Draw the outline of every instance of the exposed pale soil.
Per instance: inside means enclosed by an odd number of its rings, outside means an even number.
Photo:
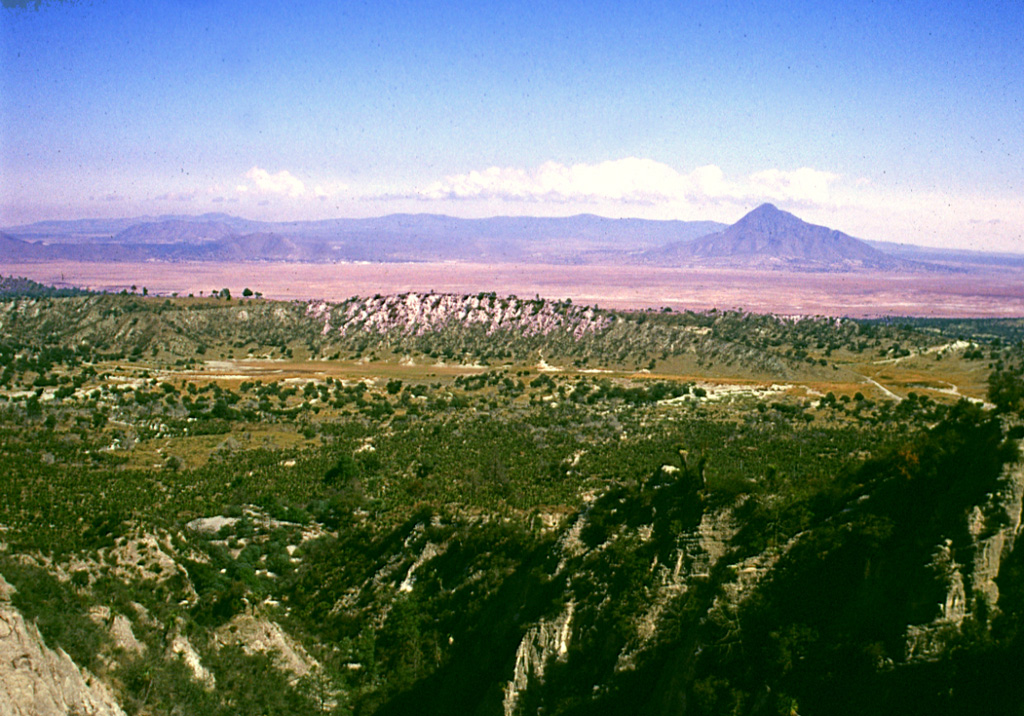
[[[156,294],[204,295],[227,286],[238,297],[246,286],[269,298],[341,300],[356,295],[392,294],[410,291],[468,294],[484,291],[523,297],[572,298],[574,302],[621,308],[671,307],[675,309],[739,308],[762,313],[864,317],[887,315],[983,317],[1024,316],[1024,271],[1005,269],[958,274],[842,273],[810,273],[724,269],[663,268],[644,266],[575,266],[456,263],[349,263],[327,264],[279,263],[162,263],[55,262],[51,263],[13,263],[3,267],[2,273],[23,276],[48,284],[118,291],[135,285]]]

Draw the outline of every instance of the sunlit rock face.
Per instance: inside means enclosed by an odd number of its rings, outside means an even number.
[[[526,336],[545,336],[557,330],[570,333],[577,339],[588,333],[601,332],[611,321],[588,307],[575,307],[545,300],[522,300],[515,297],[499,298],[489,294],[476,295],[426,294],[409,293],[402,295],[353,300],[337,306],[319,302],[309,304],[306,314],[324,322],[324,333],[329,332],[332,326],[342,337],[357,331],[369,331],[380,334],[419,335],[452,327],[483,327],[489,336],[500,330]]]
[[[0,576],[0,716],[64,716],[70,713],[89,714],[95,716],[124,716],[123,711],[106,686],[87,671],[80,669],[62,649],[52,650],[45,644],[36,626],[26,623],[22,615],[10,602],[11,587]]]

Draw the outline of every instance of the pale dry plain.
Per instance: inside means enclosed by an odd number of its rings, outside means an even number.
[[[734,309],[790,315],[838,315],[856,317],[891,315],[982,317],[1024,317],[1024,271],[1011,269],[964,273],[819,273],[627,266],[448,263],[340,263],[326,264],[254,262],[221,263],[203,262],[49,262],[45,263],[10,263],[0,266],[2,275],[24,276],[43,283],[117,292],[135,285],[140,293],[145,286],[151,295],[205,295],[225,287],[238,297],[246,287],[269,298],[342,300],[349,297],[412,291],[454,293],[496,292],[500,295],[535,296],[614,308]]]

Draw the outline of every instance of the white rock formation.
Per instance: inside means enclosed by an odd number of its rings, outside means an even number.
[[[968,516],[968,530],[973,541],[973,559],[970,565],[970,582],[973,594],[966,594],[963,566],[953,561],[949,542],[939,548],[933,564],[943,569],[946,579],[946,595],[937,617],[931,623],[909,626],[906,635],[906,656],[909,661],[933,660],[941,656],[951,638],[957,634],[976,603],[971,597],[983,600],[990,610],[998,610],[999,591],[996,582],[1003,560],[1012,550],[1015,542],[1021,531],[1024,508],[1024,463],[1019,462],[1006,467],[1006,486],[998,493],[990,496],[984,510],[977,505]],[[990,533],[986,528],[985,514],[1000,514],[1006,516],[1002,526]]]
[[[49,649],[34,624],[26,623],[22,615],[10,602],[11,587],[0,575],[0,716],[63,716],[73,713],[91,716],[125,716],[123,711],[108,688],[87,670],[80,669],[62,649]]]
[[[514,713],[521,693],[527,689],[531,679],[542,681],[549,659],[566,659],[571,638],[572,622],[576,604],[570,600],[563,612],[553,621],[543,620],[528,630],[517,649],[515,666],[512,678],[506,685],[504,691],[503,706],[505,716],[510,716]]]
[[[545,335],[557,330],[565,331],[578,340],[588,333],[603,331],[611,322],[608,318],[597,313],[591,308],[564,306],[553,302],[522,300],[514,297],[470,296],[408,293],[396,296],[377,296],[372,298],[352,300],[335,306],[322,302],[314,302],[307,305],[306,316],[324,323],[324,334],[334,329],[343,336],[367,330],[380,334],[392,332],[407,335],[419,335],[440,330],[450,325],[483,326],[489,336],[498,331],[510,331],[524,336]]]
[[[239,644],[244,652],[251,655],[257,653],[271,655],[278,667],[290,672],[295,679],[303,677],[319,667],[319,663],[295,640],[289,635],[275,622],[248,615],[238,615],[216,632],[216,640],[219,645]]]
[[[1024,507],[1024,463],[1018,463],[1009,468],[1006,490],[993,498],[998,504],[998,508],[1005,512],[1006,524],[989,536],[981,538],[984,530],[984,518],[981,510],[976,508],[969,521],[969,529],[973,537],[978,540],[973,563],[973,583],[974,591],[981,594],[988,602],[990,606],[995,606],[999,595],[999,591],[995,581],[1004,557],[1011,552],[1022,527],[1022,507]]]
[[[202,664],[200,656],[187,637],[181,634],[177,634],[173,638],[168,650],[170,654],[182,659],[192,673],[194,678],[208,688],[213,688],[216,684],[215,676]]]

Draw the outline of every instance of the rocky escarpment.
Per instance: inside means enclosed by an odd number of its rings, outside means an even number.
[[[511,716],[515,713],[521,696],[529,687],[531,683],[542,683],[547,666],[552,659],[564,663],[568,651],[572,633],[572,623],[575,606],[574,601],[569,601],[564,610],[557,618],[550,620],[542,620],[528,630],[516,651],[515,665],[512,677],[505,686],[502,704],[505,716]]]
[[[95,716],[125,716],[123,711],[108,688],[87,671],[80,669],[62,649],[53,650],[47,646],[36,627],[26,622],[21,613],[10,603],[10,594],[13,588],[0,576],[0,713],[4,716],[62,716],[73,713]]]
[[[96,362],[112,359],[168,365],[223,358],[312,358],[421,360],[493,365],[506,362],[535,364],[541,356],[554,366],[570,368],[654,368],[673,373],[784,380],[792,377],[863,380],[842,366],[828,364],[832,349],[863,350],[866,338],[885,339],[900,332],[895,327],[867,328],[855,322],[758,316],[738,311],[693,313],[614,311],[557,300],[502,297],[493,293],[470,295],[409,293],[389,296],[355,297],[339,303],[206,300],[174,301],[154,297],[98,295],[63,299],[26,298],[0,302],[0,334],[18,336],[21,344],[59,350],[77,360]],[[921,351],[940,340],[923,334]]]
[[[1024,464],[1017,462],[1006,466],[1001,488],[988,496],[984,504],[975,506],[966,517],[969,544],[960,549],[969,557],[958,563],[953,540],[947,539],[937,547],[931,566],[944,579],[945,595],[936,618],[931,623],[909,626],[907,632],[907,655],[909,660],[925,661],[937,659],[945,653],[950,643],[960,635],[966,621],[998,613],[1000,592],[997,580],[1004,562],[1012,551],[1021,531],[1024,506]]]
[[[600,332],[611,323],[611,319],[592,308],[543,300],[522,300],[515,297],[499,298],[492,294],[466,295],[409,293],[397,296],[378,296],[368,299],[353,299],[333,307],[326,302],[311,303],[307,309],[307,314],[324,322],[324,335],[336,330],[342,337],[358,331],[370,331],[378,334],[393,333],[418,336],[451,327],[482,327],[488,336],[500,331],[513,332],[524,337],[546,336],[557,330],[567,332],[577,339],[588,333]]]

